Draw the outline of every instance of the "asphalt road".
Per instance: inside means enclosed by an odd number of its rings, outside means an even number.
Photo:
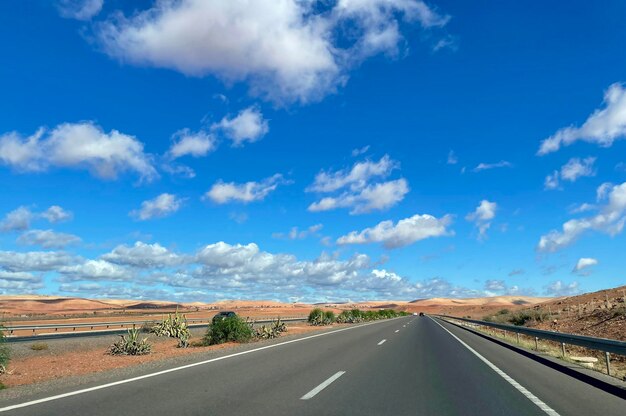
[[[626,415],[626,401],[552,369],[490,341],[446,323],[438,323],[430,317],[410,317],[383,321],[316,336],[305,336],[299,341],[270,346],[250,345],[249,352],[228,357],[228,352],[220,359],[194,366],[104,388],[93,386],[93,390],[48,401],[49,397],[32,397],[44,401],[13,409],[6,408],[21,402],[0,403],[0,411],[10,415],[132,415],[136,416],[181,415],[442,415]],[[57,393],[72,394],[71,390]]]

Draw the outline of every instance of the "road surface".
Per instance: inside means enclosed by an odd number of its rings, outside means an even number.
[[[105,386],[94,384],[78,394],[71,390],[0,404],[1,414],[38,416],[49,415],[133,415],[137,416],[186,415],[418,415],[539,415],[626,415],[626,400],[605,392],[467,331],[429,317],[411,316],[387,321],[382,321],[321,334],[303,336],[294,341],[269,345],[251,344],[246,351],[232,354],[225,350],[222,357],[160,374],[149,374],[135,380],[120,380],[120,384]]]

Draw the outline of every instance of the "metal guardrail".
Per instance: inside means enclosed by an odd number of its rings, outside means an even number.
[[[5,338],[9,342],[13,342],[28,341],[50,339],[58,339],[74,337],[81,337],[116,334],[123,333],[132,325],[141,326],[145,324],[155,324],[161,320],[131,321],[103,322],[64,324],[21,325],[7,326],[3,328],[4,332],[10,334]],[[212,317],[207,319],[193,318],[187,319],[190,328],[207,326],[212,321]],[[308,317],[289,317],[285,318],[281,317],[281,321],[288,322],[295,322],[306,321]],[[14,331],[23,331],[25,330],[32,330],[33,335],[27,336],[18,336],[12,335]],[[278,318],[251,320],[254,324],[270,323]],[[55,330],[51,333],[36,334],[36,330]],[[77,328],[90,328],[89,330],[83,331],[76,331]],[[70,327],[73,331],[57,331],[60,329],[68,329]],[[94,328],[105,328],[107,329],[94,330]]]
[[[563,333],[553,331],[543,330],[505,324],[456,317],[444,315],[431,315],[444,319],[452,319],[511,332],[530,336],[539,339],[543,339],[557,342],[563,344],[575,345],[595,350],[626,356],[626,342],[615,340]]]

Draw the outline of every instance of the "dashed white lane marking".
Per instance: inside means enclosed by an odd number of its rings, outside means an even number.
[[[400,330],[396,330],[395,333],[398,333],[399,331]]]
[[[554,410],[508,375],[460,339],[437,321],[432,318],[429,318],[432,320],[443,329],[447,332],[465,347],[499,375],[512,385],[515,388],[543,411],[550,416],[560,416],[559,413]]]
[[[386,321],[381,320],[359,325],[313,335],[269,345],[202,361],[148,374],[118,381],[66,393],[35,400],[0,408],[0,413],[61,399],[90,392],[108,388],[149,378],[160,376],[169,373],[207,364],[218,361],[277,347],[284,345],[300,342],[310,339],[329,335],[379,323]]]
[[[302,395],[301,400],[308,400],[312,398],[327,387],[336,380],[344,374],[345,374],[345,371],[339,371],[319,385],[313,389],[303,396]]]
[[[406,328],[406,325],[403,325],[403,328]]]
[[[386,339],[384,339],[380,341],[377,345],[379,345],[379,346],[386,342]]]

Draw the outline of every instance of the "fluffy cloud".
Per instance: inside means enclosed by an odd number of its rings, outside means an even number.
[[[134,273],[127,268],[102,260],[88,260],[83,263],[76,265],[60,267],[59,271],[63,276],[64,280],[75,281],[87,280],[94,281],[102,280],[111,281],[125,281],[130,280],[134,277]]]
[[[626,182],[619,185],[614,185],[605,186],[604,184],[598,188],[598,195],[601,200],[607,199],[605,204],[599,207],[599,213],[594,216],[578,219],[572,219],[563,224],[562,231],[553,230],[541,237],[537,247],[538,251],[543,252],[555,252],[573,243],[584,233],[591,230],[603,232],[612,235],[619,234],[623,229],[626,219],[624,215],[626,208]]]
[[[502,160],[502,161],[495,163],[481,163],[474,168],[473,171],[476,172],[498,168],[508,167],[509,168],[514,166],[510,163],[510,162]]]
[[[106,134],[101,128],[90,122],[64,123],[49,131],[41,128],[32,136],[24,137],[15,131],[0,135],[0,163],[22,172],[37,172],[46,171],[52,167],[82,169],[88,170],[95,176],[105,179],[115,179],[122,173],[129,171],[137,173],[142,180],[149,181],[155,179],[158,175],[149,156],[143,152],[143,144],[134,137],[114,130]]]
[[[64,248],[70,245],[79,243],[82,240],[77,236],[70,234],[56,232],[52,230],[31,230],[22,234],[17,240],[18,243],[26,245],[37,245],[47,249],[57,249]]]
[[[571,158],[566,164],[561,167],[560,172],[555,170],[552,174],[547,176],[544,183],[545,189],[555,189],[559,188],[559,178],[571,182],[575,182],[578,178],[595,176],[596,172],[593,165],[594,165],[596,158],[594,157],[588,157],[582,160],[579,158]]]
[[[565,283],[560,280],[557,280],[544,287],[546,295],[559,297],[564,296],[570,296],[575,295],[580,293],[579,283],[575,281],[569,284]]]
[[[172,194],[164,193],[151,200],[143,201],[139,210],[131,211],[129,215],[141,221],[143,221],[155,218],[161,218],[172,214],[178,211],[182,207],[184,200]]]
[[[377,210],[384,210],[393,206],[402,200],[409,191],[408,182],[403,178],[396,180],[370,185],[362,189],[356,193],[345,192],[336,197],[325,197],[309,206],[308,210],[312,212],[326,211],[341,208],[352,208],[349,214],[357,214],[368,213]]]
[[[458,163],[458,158],[453,150],[450,150],[447,157],[447,164],[450,165],[454,165]]]
[[[89,20],[98,14],[99,14],[103,6],[104,0],[59,0],[57,6],[62,17],[85,21]]]
[[[367,145],[361,148],[356,148],[352,150],[351,155],[354,157],[356,157],[364,154],[368,152],[370,148],[370,145]]]
[[[39,215],[44,218],[49,222],[54,224],[55,223],[63,222],[71,220],[73,217],[73,213],[65,210],[61,207],[56,205],[53,205]]]
[[[281,184],[289,184],[290,182],[284,179],[281,174],[276,174],[259,182],[252,181],[239,184],[233,182],[227,183],[219,181],[213,185],[209,191],[205,194],[204,198],[209,199],[213,202],[219,204],[225,204],[231,202],[249,203],[263,200]]]
[[[355,163],[352,168],[335,171],[323,171],[317,174],[313,184],[306,189],[307,192],[326,193],[341,191],[338,195],[325,197],[307,207],[310,212],[317,212],[331,210],[339,208],[351,208],[351,214],[360,214],[389,208],[400,202],[409,191],[408,182],[403,178],[386,182],[370,183],[371,181],[389,176],[393,170],[399,168],[399,163],[393,160],[386,154],[377,162],[367,160],[362,162]]]
[[[8,294],[19,293],[21,294],[34,292],[36,290],[44,287],[42,276],[36,276],[30,273],[5,271],[0,270],[0,294]]]
[[[52,271],[57,270],[61,267],[69,264],[76,259],[67,253],[50,251],[44,252],[24,252],[0,251],[0,266],[6,270],[13,272],[44,271]]]
[[[0,231],[23,231],[30,228],[31,222],[39,218],[45,219],[51,223],[56,223],[70,220],[74,216],[71,212],[64,210],[62,207],[54,205],[49,207],[46,211],[38,213],[33,212],[28,207],[22,206],[8,213],[0,223]]]
[[[269,132],[269,125],[268,121],[264,119],[262,114],[258,108],[254,107],[250,107],[241,111],[238,115],[233,118],[225,117],[218,123],[213,124],[212,129],[222,131],[225,136],[232,141],[233,146],[237,147],[241,146],[247,142],[252,143],[259,140]]]
[[[437,218],[428,214],[420,215],[419,214],[399,221],[395,224],[391,221],[384,221],[371,228],[367,228],[359,232],[354,231],[337,239],[337,244],[363,244],[376,242],[381,243],[387,248],[391,249],[405,246],[427,238],[452,235],[453,233],[446,228],[453,222],[451,216],[446,215],[441,218]]]
[[[557,151],[563,146],[567,146],[577,141],[584,141],[596,144],[605,147],[611,146],[615,140],[626,138],[626,90],[623,85],[616,83],[611,85],[605,93],[604,98],[604,108],[595,110],[580,127],[571,126],[560,129],[553,135],[542,141],[537,155],[543,155]]]
[[[141,242],[137,242],[132,246],[121,245],[114,248],[111,252],[100,257],[110,263],[125,266],[130,266],[142,268],[158,268],[169,267],[183,264],[186,260],[185,256],[181,256],[171,251],[157,243],[153,244],[148,244]]]
[[[582,271],[582,274],[587,275],[589,272],[584,269],[594,266],[598,264],[598,260],[594,258],[580,258],[575,266],[573,270],[573,272],[577,273],[581,273]]]
[[[184,129],[175,133],[172,137],[172,144],[167,153],[171,159],[176,159],[184,156],[201,157],[216,149],[216,141],[213,136],[203,131],[193,132],[188,129]]]
[[[479,230],[479,239],[483,239],[486,238],[486,231],[491,227],[491,222],[495,217],[497,208],[497,204],[495,202],[491,202],[487,200],[482,200],[476,209],[465,217],[467,221],[474,222],[476,226]]]
[[[5,231],[20,231],[29,229],[31,222],[35,217],[29,208],[22,206],[8,213],[0,223],[0,230]]]
[[[343,0],[331,4],[294,0],[259,0],[251,2],[188,0],[173,1],[160,0],[151,9],[140,12],[129,18],[118,16],[98,25],[97,36],[105,51],[111,56],[136,64],[170,68],[191,76],[213,75],[227,82],[244,81],[249,83],[252,94],[277,102],[307,102],[319,100],[346,82],[348,70],[372,55],[382,53],[396,55],[402,40],[401,25],[418,23],[423,27],[444,26],[448,18],[437,13],[420,0],[373,0],[365,1]]]

